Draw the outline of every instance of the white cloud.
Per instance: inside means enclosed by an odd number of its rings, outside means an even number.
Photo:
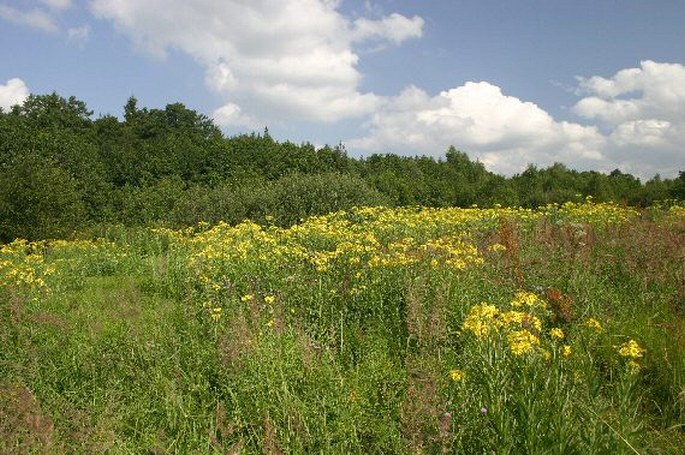
[[[417,17],[409,19],[396,13],[378,20],[358,19],[354,23],[338,11],[339,0],[207,0],[199,3],[182,0],[91,0],[91,9],[97,17],[111,20],[117,29],[131,38],[138,48],[161,57],[170,49],[178,49],[191,55],[206,68],[207,85],[222,96],[230,113],[238,105],[244,115],[266,121],[305,120],[328,122],[368,114],[377,107],[379,100],[376,95],[359,91],[361,75],[357,69],[358,57],[353,46],[368,38],[397,44],[421,34],[423,20]]]
[[[681,64],[653,62],[648,60],[642,62],[639,68],[624,69],[609,78],[599,77],[579,78],[579,94],[587,95],[572,108],[573,112],[582,117],[599,122],[607,132],[608,142],[606,149],[609,158],[629,172],[648,177],[658,172],[667,175],[674,175],[678,167],[685,170],[685,91],[685,66]]]
[[[660,120],[649,119],[647,120],[640,120],[623,122],[614,129],[610,135],[613,144],[620,147],[628,145],[632,145],[654,147],[662,147],[668,145],[668,133],[672,126],[671,122]]]
[[[22,104],[29,95],[29,90],[24,81],[18,78],[14,78],[7,81],[6,85],[0,85],[0,107],[4,110],[10,109],[13,105]]]
[[[47,32],[54,33],[59,31],[59,28],[51,14],[43,10],[36,8],[26,11],[22,11],[6,5],[0,5],[0,17],[6,20],[14,23],[31,27]]]
[[[609,79],[597,76],[589,78],[579,78],[579,94],[590,95],[578,102],[572,110],[577,114],[588,119],[597,119],[611,126],[619,125],[624,122],[649,118],[679,119],[685,121],[685,66],[680,64],[658,63],[651,61],[643,61],[640,68],[623,69]]]
[[[364,41],[370,39],[375,39],[388,40],[396,44],[400,44],[408,39],[421,37],[423,33],[424,20],[421,17],[415,16],[411,19],[396,13],[394,13],[389,16],[382,17],[379,21],[366,18],[360,18],[354,21],[353,36],[353,41]]]
[[[685,112],[683,108],[685,104],[685,67],[681,64],[659,63],[651,61],[643,61],[640,68],[633,68],[620,71],[610,79],[595,76],[588,79],[579,78],[581,90],[592,95],[580,101],[574,108],[579,115],[590,118],[598,118],[612,124],[617,124],[624,121],[651,116],[685,119]],[[587,107],[586,100],[600,99],[605,103]],[[615,115],[615,111],[625,111],[624,115]],[[621,109],[615,109],[616,105],[628,107]]]
[[[603,164],[602,149],[606,140],[596,128],[567,122],[557,122],[545,111],[536,105],[502,93],[500,88],[487,82],[468,82],[464,85],[442,92],[433,98],[422,90],[413,86],[406,89],[397,97],[389,99],[368,123],[369,135],[347,142],[349,147],[376,152],[398,152],[442,156],[449,145],[453,145],[485,163],[492,171],[509,174],[520,171],[529,163],[549,165],[556,161],[571,162],[593,168]]]
[[[685,97],[685,89],[682,85],[685,80],[685,66],[677,63],[661,63],[648,60],[640,62],[642,67],[620,70],[613,77],[608,79],[597,76],[588,78],[578,77],[580,85],[579,90],[581,94],[585,91],[596,94],[604,98],[613,98],[633,92],[644,92],[649,100],[665,102],[667,107],[673,107],[672,102],[681,102]]]
[[[519,172],[529,163],[547,166],[558,160],[574,168],[607,171],[617,168],[646,179],[659,172],[662,176],[675,177],[679,169],[685,169],[685,65],[644,61],[639,68],[623,69],[610,78],[599,77],[579,78],[577,93],[585,96],[572,108],[572,112],[597,125],[587,125],[566,121],[558,121],[536,104],[503,94],[500,88],[487,82],[470,82],[432,96],[412,85],[396,97],[386,99],[366,124],[367,135],[346,142],[349,148],[369,152],[386,152],[440,156],[452,145],[481,160],[493,171],[508,174]]]
[[[214,121],[218,126],[227,128],[244,127],[254,130],[258,129],[261,126],[257,120],[249,116],[244,114],[239,106],[233,103],[227,103],[214,111],[212,117]]]

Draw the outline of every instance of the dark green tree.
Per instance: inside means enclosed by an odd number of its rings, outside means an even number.
[[[86,103],[73,97],[66,99],[54,92],[49,95],[36,95],[32,94],[25,100],[23,104],[14,106],[11,112],[26,119],[33,127],[43,129],[50,128],[60,130],[71,130],[69,131],[88,129],[91,121],[92,111],[88,110]]]
[[[685,171],[680,171],[678,178],[676,178],[670,190],[670,196],[676,199],[685,200]]]
[[[6,165],[0,171],[0,241],[7,242],[17,238],[24,238],[30,240],[65,237],[82,226],[87,212],[79,191],[78,182],[66,171],[50,159],[39,155],[25,155],[22,159]]]

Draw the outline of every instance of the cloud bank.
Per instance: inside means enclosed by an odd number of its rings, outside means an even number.
[[[377,19],[361,18],[353,21],[338,11],[340,1],[330,0],[217,0],[191,3],[185,0],[150,0],[143,2],[136,0],[92,0],[91,9],[97,17],[110,20],[120,32],[130,37],[138,48],[163,58],[170,49],[178,49],[191,55],[205,67],[207,85],[225,100],[225,105],[215,111],[215,119],[225,126],[249,124],[255,117],[265,121],[302,120],[333,122],[374,112],[380,99],[372,93],[364,93],[359,90],[361,75],[357,68],[359,58],[354,49],[355,44],[368,41],[396,44],[421,36],[424,22],[420,17],[408,18],[397,13]]]
[[[519,172],[528,164],[550,165],[557,161],[582,169],[609,171],[616,168],[647,178],[659,173],[665,176],[675,176],[677,168],[685,170],[685,65],[643,61],[640,67],[621,70],[609,79],[597,76],[586,78],[579,77],[577,94],[582,97],[571,110],[582,121],[596,123],[588,124],[556,120],[539,106],[504,94],[500,88],[487,82],[468,82],[432,97],[417,87],[408,87],[400,95],[385,100],[367,123],[367,135],[347,142],[350,148],[371,152],[399,152],[440,156],[449,145],[454,145],[482,161],[493,171],[508,174]]]
[[[668,173],[668,169],[678,168],[685,171],[685,66],[681,64],[661,63],[648,60],[641,62],[640,67],[621,70],[609,78],[596,76],[588,78],[579,77],[578,93],[585,96],[572,109],[574,113],[585,119],[598,122],[606,132],[608,141],[606,154],[609,160],[625,168],[628,172],[645,175],[652,175],[657,172]]]
[[[567,122],[557,122],[545,111],[533,103],[503,94],[500,88],[487,82],[468,82],[464,85],[442,92],[433,98],[417,87],[409,87],[396,97],[388,99],[367,124],[369,134],[365,137],[352,140],[347,144],[352,148],[378,152],[391,152],[420,153],[439,156],[452,144],[481,160],[491,170],[511,174],[532,163],[561,161],[583,163],[591,167],[602,161],[605,139],[596,128]]]

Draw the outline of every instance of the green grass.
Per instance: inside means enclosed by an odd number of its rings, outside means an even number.
[[[681,217],[636,217],[609,223],[546,214],[533,220],[517,214],[474,220],[475,212],[468,212],[468,229],[444,222],[418,224],[393,211],[390,220],[372,224],[386,215],[362,211],[304,223],[301,233],[274,228],[176,233],[162,230],[113,231],[108,241],[5,247],[0,292],[0,453],[514,453],[680,453],[685,439],[685,223]],[[527,319],[515,327],[493,320],[489,337],[479,337],[464,324],[476,307],[486,302],[502,313],[519,308],[540,319],[540,330]],[[464,253],[463,246],[429,242],[453,234],[479,248],[481,262],[455,268],[444,261]],[[524,355],[514,355],[510,333],[523,327],[540,342]],[[637,372],[617,350],[631,338],[646,350]],[[547,309],[511,306],[520,290],[536,294]],[[379,244],[374,251],[355,250],[349,244],[369,245],[362,234],[374,231]],[[21,281],[11,271],[28,263],[36,275]],[[318,269],[323,252],[343,251]],[[369,265],[381,253],[395,262],[380,266]],[[585,326],[588,317],[602,321],[602,332]],[[549,336],[553,326],[564,331],[563,341]],[[46,286],[35,285],[35,277],[43,277]],[[455,381],[452,371],[465,373]],[[293,246],[305,245],[306,255]]]

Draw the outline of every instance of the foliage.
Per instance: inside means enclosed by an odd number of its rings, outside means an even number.
[[[4,452],[359,453],[680,453],[683,442],[685,366],[682,260],[685,209],[677,204],[644,212],[614,204],[587,202],[549,205],[539,209],[501,208],[358,207],[307,218],[292,226],[280,226],[267,214],[262,225],[247,221],[235,225],[202,223],[185,229],[108,227],[102,240],[15,241],[0,248],[0,451]],[[288,192],[301,176],[280,183]]]
[[[525,171],[510,178],[496,175],[452,146],[441,159],[379,155],[358,159],[348,157],[342,144],[334,147],[274,141],[267,132],[225,138],[209,118],[175,102],[161,109],[140,108],[134,96],[124,106],[123,120],[110,115],[93,120],[92,113],[83,101],[54,94],[32,95],[21,105],[0,114],[0,159],[2,227],[0,241],[8,242],[17,237],[36,239],[68,236],[77,228],[86,229],[108,223],[122,223],[129,226],[156,224],[178,227],[204,220],[238,222],[245,218],[262,220],[265,215],[275,216],[277,224],[291,224],[306,216],[361,205],[457,207],[508,205],[535,208],[551,203],[578,202],[591,195],[598,202],[612,201],[637,206],[651,205],[669,199],[683,199],[683,176],[669,181],[657,175],[643,185],[638,179],[617,169],[608,175],[595,172],[578,172],[558,163],[542,170],[531,164]]]
[[[80,226],[86,214],[86,207],[78,188],[78,182],[66,171],[51,160],[37,155],[20,161],[16,161],[0,169],[0,240],[8,240],[16,237],[31,238],[44,238],[67,237]]]

